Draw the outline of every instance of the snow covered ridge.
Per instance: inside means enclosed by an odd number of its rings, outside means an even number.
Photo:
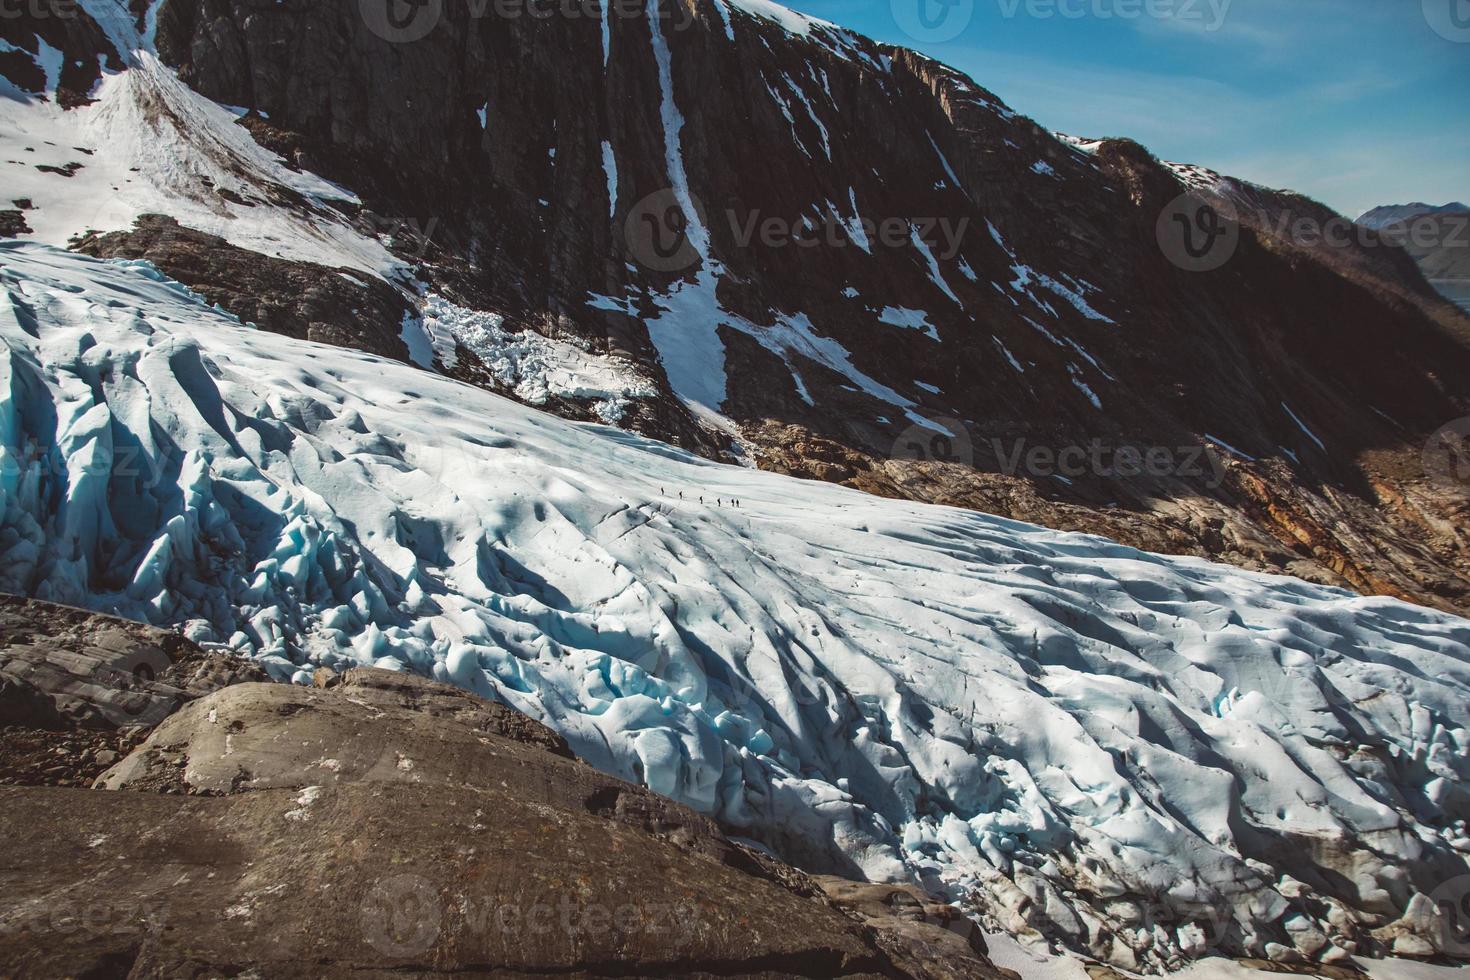
[[[0,179],[5,185],[5,200],[24,199],[32,204],[24,213],[34,240],[60,246],[88,230],[104,232],[130,229],[139,214],[168,214],[186,226],[221,237],[239,247],[275,257],[361,271],[393,281],[408,270],[382,243],[338,208],[360,203],[354,193],[318,176],[290,168],[280,157],[260,146],[236,120],[241,113],[212,102],[190,89],[137,38],[121,37],[115,41],[131,55],[129,66],[103,75],[88,105],[65,110],[56,102],[14,93],[6,79],[0,77]],[[103,16],[100,22],[117,31],[127,28],[126,18]],[[97,0],[99,17],[111,8]]]
[[[1161,161],[1162,165],[1169,170],[1189,189],[1208,191],[1220,189],[1226,180],[1220,173],[1196,164]]]
[[[33,244],[0,243],[0,589],[127,614],[252,653],[279,679],[363,663],[421,671],[499,699],[551,724],[594,764],[688,803],[805,863],[945,886],[1009,930],[1151,968],[1206,951],[1319,955],[1376,927],[1424,950],[1443,940],[1433,895],[1469,873],[1470,622],[1418,607],[1121,547],[968,512],[909,504],[713,463],[615,429],[567,422],[406,365],[251,330],[205,306],[143,264],[108,264]]]

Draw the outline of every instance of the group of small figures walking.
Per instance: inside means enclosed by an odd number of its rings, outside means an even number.
[[[727,504],[738,509],[741,505],[740,499],[732,498],[727,499],[716,497],[716,506],[722,507]],[[685,499],[684,493],[680,490],[677,497],[681,500]],[[705,499],[702,495],[697,498],[700,504],[705,504]],[[664,489],[660,487],[660,494],[666,496]]]

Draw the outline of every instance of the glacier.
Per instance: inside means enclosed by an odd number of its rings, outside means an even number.
[[[1470,872],[1465,781],[1470,771],[1470,622],[1420,607],[1052,531],[969,511],[901,502],[713,462],[611,427],[569,422],[407,364],[260,332],[215,309],[146,263],[97,261],[36,243],[0,240],[0,589],[122,614],[253,656],[280,681],[308,682],[314,669],[372,665],[436,676],[515,707],[560,731],[589,763],[684,802],[805,866],[940,888],[1006,931],[1136,968],[1172,967],[1208,948],[1243,955],[1393,923],[1432,936],[1434,889]]]

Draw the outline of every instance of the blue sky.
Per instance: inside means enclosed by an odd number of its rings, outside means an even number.
[[[1263,184],[1300,190],[1353,217],[1379,203],[1470,201],[1470,0],[784,0],[786,5],[889,42],[910,46],[969,73],[977,82],[1044,126],[1082,136],[1131,136],[1165,159],[1197,163]],[[918,3],[929,4],[927,22],[916,19]]]

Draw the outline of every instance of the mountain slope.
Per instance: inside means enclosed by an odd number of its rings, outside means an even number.
[[[110,233],[78,243],[91,254],[148,259],[225,307],[273,329],[410,359],[577,419],[605,419],[701,453],[895,496],[954,504],[1105,535],[1157,551],[1205,556],[1456,610],[1470,608],[1465,485],[1427,476],[1420,457],[1430,434],[1470,411],[1466,320],[1431,291],[1402,252],[1299,247],[1267,232],[1255,213],[1329,221],[1332,214],[1299,198],[1251,189],[1235,254],[1212,273],[1180,269],[1160,243],[1159,216],[1206,172],[1164,165],[1127,141],[1066,142],[1007,109],[997,98],[942,64],[761,3],[661,0],[595,17],[475,17],[473,5],[421,5],[439,14],[410,38],[363,18],[355,5],[166,0],[125,16],[112,0],[88,0],[92,20],[7,19],[0,72],[34,97],[3,102],[5,175],[27,194],[14,216],[29,236],[61,246],[86,229]],[[294,308],[296,287],[336,268],[331,298],[285,318],[259,312]],[[128,226],[149,211],[176,219],[181,228]],[[260,254],[309,267],[287,276]],[[227,282],[252,282],[251,300]],[[570,381],[544,383],[567,364]]]
[[[1454,202],[1440,206],[1429,205],[1422,202],[1415,202],[1407,205],[1387,205],[1374,208],[1355,219],[1358,224],[1374,230],[1382,230],[1392,225],[1405,222],[1421,215],[1437,213],[1449,214],[1470,213],[1470,207],[1460,202]]]
[[[1470,759],[1470,622],[1409,605],[1184,559],[1158,558],[1105,541],[721,465],[611,427],[570,423],[405,364],[246,328],[141,263],[106,263],[35,245],[0,244],[2,589],[121,613],[248,653],[279,679],[309,680],[314,666],[410,669],[469,688],[545,721],[594,765],[692,806],[809,868],[929,882],[1010,930],[1130,965],[1157,967],[1209,951],[1240,955],[1328,954],[1327,936],[1365,951],[1420,950],[1443,940],[1432,898],[1465,870]]]
[[[1470,281],[1470,206],[1456,202],[1437,207],[1421,203],[1375,208],[1357,219],[1359,224],[1376,230],[1408,252],[1417,261],[1425,276],[1431,280]]]

